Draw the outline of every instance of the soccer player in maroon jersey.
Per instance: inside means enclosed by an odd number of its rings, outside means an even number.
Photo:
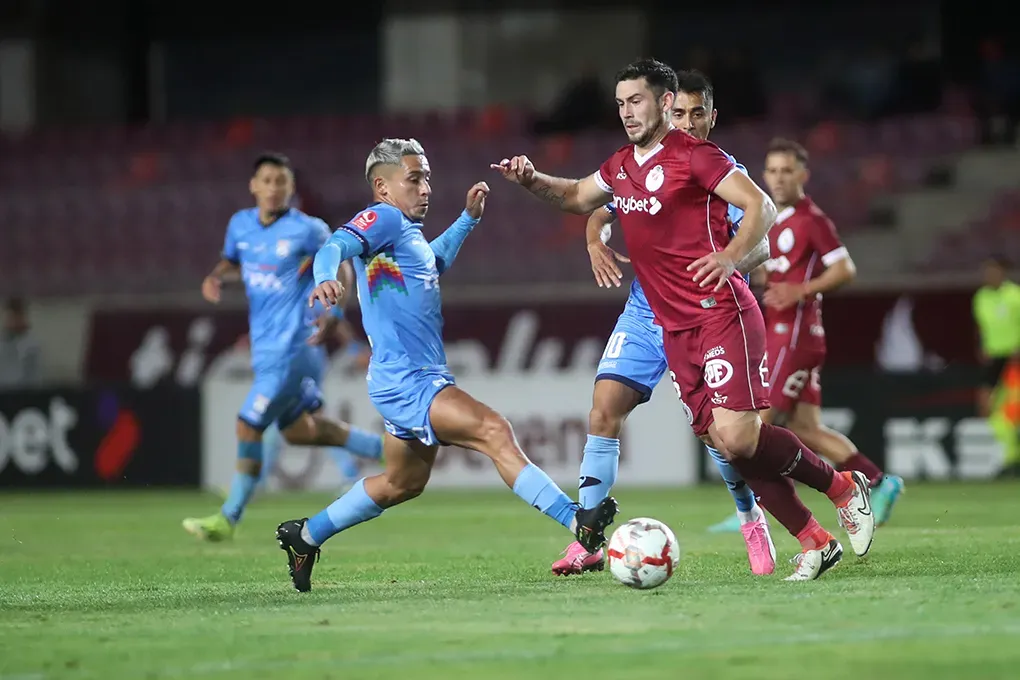
[[[856,273],[855,267],[832,222],[804,191],[809,176],[807,151],[797,142],[777,138],[770,145],[766,156],[765,181],[779,211],[775,224],[769,235],[771,257],[754,274],[764,274],[766,289],[764,297],[771,390],[770,394],[771,408],[762,414],[763,420],[789,428],[809,447],[837,465],[839,470],[858,470],[869,478],[872,489],[872,507],[877,526],[885,523],[903,488],[903,479],[885,474],[876,464],[862,454],[848,438],[821,423],[821,393],[820,372],[827,353],[821,311],[822,295],[852,281]]]
[[[771,199],[712,143],[698,139],[669,125],[678,80],[671,68],[655,60],[641,60],[618,73],[616,93],[619,114],[630,142],[612,155],[595,174],[579,180],[554,177],[537,172],[526,155],[504,160],[492,167],[539,198],[567,212],[586,214],[613,199],[636,274],[663,331],[667,362],[684,411],[697,436],[723,453],[759,496],[763,504],[800,542],[804,551],[790,580],[813,580],[840,560],[843,548],[798,499],[792,479],[824,493],[833,501],[856,554],[866,555],[875,532],[867,478],[859,472],[839,473],[810,450],[791,431],[761,422],[759,411],[769,408],[764,321],[751,292],[739,273],[747,273],[769,258],[767,234],[777,215]],[[732,239],[728,232],[727,203],[745,211],[743,223]]]

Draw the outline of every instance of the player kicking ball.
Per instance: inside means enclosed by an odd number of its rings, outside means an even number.
[[[288,206],[294,191],[294,174],[287,157],[269,153],[257,158],[249,185],[257,207],[236,212],[228,224],[221,261],[204,281],[201,289],[207,302],[219,303],[223,280],[243,279],[248,301],[252,366],[256,378],[235,423],[238,442],[237,467],[226,501],[217,513],[207,517],[184,519],[183,529],[205,540],[218,541],[230,539],[259,483],[264,459],[263,433],[274,422],[288,443],[300,446],[343,447],[353,454],[378,460],[382,451],[381,436],[318,415],[323,400],[319,387],[326,363],[325,353],[318,345],[334,321],[321,307],[311,311],[305,302],[313,284],[308,261],[331,236],[325,222]]]
[[[375,202],[338,229],[314,259],[315,288],[308,304],[334,305],[344,292],[336,279],[339,263],[353,258],[364,327],[373,351],[367,379],[370,399],[383,418],[387,432],[384,443],[385,472],[357,482],[353,488],[311,519],[287,520],[277,527],[276,538],[286,554],[294,588],[303,592],[311,590],[311,574],[321,546],[328,538],[357,524],[378,517],[385,509],[419,496],[426,487],[441,442],[481,452],[492,460],[503,480],[523,500],[566,527],[590,553],[605,544],[605,531],[618,511],[615,499],[606,498],[593,508],[581,509],[539,468],[530,462],[519,446],[507,420],[460,389],[448,369],[442,335],[440,276],[451,267],[465,239],[482,217],[489,187],[480,182],[469,189],[464,212],[445,232],[430,242],[423,237],[422,222],[429,208],[431,171],[422,147],[416,140],[386,139],[374,148],[366,161],[366,175]]]
[[[580,468],[579,499],[583,507],[592,507],[604,498],[616,482],[620,455],[620,435],[626,417],[638,406],[648,401],[667,369],[662,327],[657,324],[640,283],[633,280],[628,300],[611,334],[597,371],[589,420],[589,431]],[[737,530],[743,533],[752,574],[767,575],[774,573],[776,556],[766,516],[755,500],[754,493],[719,451],[709,447],[710,454],[736,503]],[[672,111],[672,125],[704,141],[708,137],[716,122],[712,84],[705,75],[693,70],[678,73],[678,88]],[[601,287],[620,286],[622,274],[616,262],[625,260],[606,245],[610,226],[616,219],[616,206],[610,203],[592,213],[588,222],[586,235],[594,276]],[[602,550],[590,554],[576,541],[565,549],[563,558],[553,563],[552,572],[560,576],[604,569],[605,560]],[[727,208],[731,235],[737,230],[744,212],[732,205]],[[737,168],[746,174],[746,168],[736,163]]]
[[[901,477],[886,474],[847,438],[821,423],[821,372],[826,354],[825,333],[821,315],[822,294],[835,290],[855,279],[856,268],[833,223],[804,191],[809,175],[807,150],[795,142],[777,138],[770,144],[765,161],[765,182],[779,210],[775,225],[769,235],[771,257],[753,274],[762,279],[766,287],[764,297],[772,407],[761,414],[764,421],[787,427],[807,445],[843,470],[860,471],[870,480],[872,507],[877,526],[886,523],[905,486]]]
[[[813,580],[835,565],[842,557],[842,546],[812,515],[797,496],[793,479],[825,494],[834,504],[856,555],[865,556],[871,548],[875,526],[867,478],[859,472],[838,473],[787,430],[762,422],[759,412],[769,408],[764,319],[743,277],[769,257],[768,234],[777,214],[771,199],[711,142],[700,140],[669,125],[678,83],[675,72],[663,63],[647,59],[627,66],[617,77],[616,97],[620,116],[630,143],[615,152],[593,175],[577,180],[540,174],[524,155],[493,165],[507,179],[525,186],[531,193],[565,211],[584,215],[612,200],[616,207],[632,263],[653,312],[661,324],[668,368],[686,416],[697,436],[716,449],[734,466],[773,515],[802,544],[802,556],[789,580]],[[744,211],[741,227],[731,239],[727,211],[730,204]]]

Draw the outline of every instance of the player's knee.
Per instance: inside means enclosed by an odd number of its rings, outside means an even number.
[[[589,413],[589,433],[596,436],[611,438],[618,438],[623,424],[624,416],[618,413],[606,403],[596,403]]]
[[[710,455],[717,460],[720,458],[725,461],[729,461],[728,455],[721,445],[718,444],[709,433],[707,433],[698,437],[703,444],[708,447]]]
[[[393,505],[411,500],[421,495],[427,485],[430,476],[428,471],[404,471],[397,475],[386,474],[386,506]]]
[[[726,460],[731,461],[735,459],[745,459],[753,457],[757,447],[757,440],[759,432],[759,424],[757,420],[742,419],[722,427],[717,427],[713,436],[717,448]]]
[[[514,440],[514,435],[511,425],[507,419],[495,412],[491,412],[482,418],[479,428],[479,438],[487,447],[491,451],[499,450],[512,445]]]
[[[285,440],[291,445],[300,446],[313,445],[317,440],[317,426],[315,420],[310,416],[305,414],[284,428],[281,432]]]
[[[262,440],[262,432],[256,429],[244,421],[239,419],[236,422],[235,432],[238,440],[242,442],[258,442]]]

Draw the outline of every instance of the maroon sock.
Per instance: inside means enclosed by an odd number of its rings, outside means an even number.
[[[880,483],[884,474],[878,466],[868,458],[859,452],[855,452],[847,461],[838,467],[839,471],[858,471],[863,473],[869,480],[870,486],[874,487]]]
[[[797,436],[787,429],[763,423],[761,427],[757,448],[752,459],[763,470],[773,471],[801,482],[822,493],[827,493],[832,484],[835,470],[802,443]],[[765,473],[756,476],[768,478]]]
[[[796,493],[792,479],[773,474],[770,478],[755,477],[760,471],[750,460],[732,460],[732,465],[745,479],[757,498],[759,504],[770,512],[780,524],[784,526],[792,536],[797,537],[809,523],[812,517],[811,512],[802,503]]]

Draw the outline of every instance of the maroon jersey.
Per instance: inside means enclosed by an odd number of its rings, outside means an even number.
[[[820,275],[826,268],[848,256],[847,248],[840,241],[832,221],[806,196],[795,204],[781,211],[769,235],[771,259],[764,263],[769,283],[782,282],[803,284]],[[765,314],[769,335],[787,336],[785,344],[793,348],[803,343],[824,347],[824,333],[821,316],[822,295],[818,294],[813,298],[783,310],[766,307]]]
[[[677,331],[696,328],[721,311],[737,312],[755,306],[756,302],[745,281],[735,273],[719,291],[699,287],[686,266],[708,253],[724,249],[729,242],[728,204],[712,193],[719,183],[737,168],[714,143],[699,140],[680,130],[671,130],[657,147],[642,156],[631,143],[616,151],[593,176],[602,190],[612,194],[631,261],[657,321],[667,331]]]

